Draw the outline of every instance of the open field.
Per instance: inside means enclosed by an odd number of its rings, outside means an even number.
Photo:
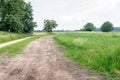
[[[55,41],[61,45],[62,45],[63,49],[65,53],[65,56],[67,56],[72,59],[80,63],[80,65],[88,67],[88,68],[96,70],[102,74],[106,75],[108,78],[108,80],[120,80],[120,78],[117,76],[120,76],[120,33],[65,33],[63,34],[59,34],[54,37]]]
[[[0,32],[0,43],[2,43],[14,40],[24,38],[26,37],[33,36],[33,34],[20,34],[14,33],[4,32]]]

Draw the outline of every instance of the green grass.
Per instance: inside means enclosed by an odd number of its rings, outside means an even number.
[[[39,38],[44,36],[53,35],[51,32],[51,34],[45,33],[40,33],[42,34],[38,34],[34,36],[31,38],[25,40],[11,45],[1,48],[0,49],[0,55],[2,55],[2,54],[7,52],[9,57],[12,57],[20,53],[25,47],[26,46],[31,42]]]
[[[23,38],[31,36],[33,36],[33,34],[20,34],[7,32],[0,32],[0,43],[2,43],[14,40]]]
[[[80,63],[80,65],[82,65],[88,67],[88,68],[96,70],[101,73],[107,76],[108,78],[108,80],[120,80],[120,49],[120,33],[65,33],[63,34],[59,34],[54,37],[55,41],[64,47],[65,52],[65,56],[66,56]]]

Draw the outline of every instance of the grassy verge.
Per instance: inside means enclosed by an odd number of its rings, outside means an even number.
[[[21,50],[31,42],[39,38],[44,36],[53,35],[52,33],[50,34],[46,33],[42,33],[40,34],[39,34],[35,36],[34,36],[31,38],[25,40],[11,45],[1,48],[0,49],[0,55],[6,52],[7,52],[9,57],[12,57],[19,53]]]
[[[82,65],[88,67],[88,68],[96,70],[105,75],[108,77],[108,80],[120,80],[120,33],[67,33],[63,34],[59,34],[54,37],[55,41],[64,47],[65,52],[65,56],[66,56],[78,62]]]
[[[23,38],[31,36],[33,36],[33,34],[20,34],[7,32],[0,32],[0,43],[2,43],[14,40]]]

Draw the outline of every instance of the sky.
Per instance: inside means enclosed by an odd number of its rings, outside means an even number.
[[[33,7],[33,13],[34,21],[36,21],[38,26],[34,29],[38,29],[42,30],[43,28],[43,21],[46,19],[55,20],[57,22],[58,26],[56,29],[59,30],[77,30],[81,28],[88,22],[89,22],[93,23],[96,27],[100,27],[104,22],[108,21],[112,22],[114,26],[120,26],[120,0],[24,0],[27,2],[31,2],[31,3]]]

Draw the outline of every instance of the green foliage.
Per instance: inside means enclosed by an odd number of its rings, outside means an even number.
[[[33,32],[35,26],[36,27],[37,26],[35,21],[34,23],[33,21],[33,17],[31,16],[33,16],[32,12],[33,12],[32,8],[31,3],[27,3],[29,4],[25,4],[24,12],[25,10],[24,14],[25,12],[25,14],[22,19],[22,21],[25,27],[24,26],[24,31],[25,33],[29,33]]]
[[[57,25],[56,21],[52,20],[44,20],[44,31],[48,32],[52,32],[52,29],[57,27],[58,23]]]
[[[24,25],[21,23],[20,22],[19,18],[18,18],[13,15],[6,15],[4,18],[4,22],[7,23],[5,24],[9,26],[4,26],[4,29],[10,32],[22,33],[21,32],[23,31]]]
[[[33,13],[32,7],[30,3],[27,3],[23,0],[3,0],[1,4],[0,3],[1,9],[0,7],[1,15],[0,13],[1,21],[0,30],[2,31],[6,31],[20,33],[31,33],[36,25],[36,24],[37,23],[33,22],[33,18],[32,15],[33,17],[32,11]]]
[[[114,28],[113,29],[113,24],[110,22],[108,21],[104,23],[101,28],[101,31],[105,32],[109,32],[113,30]]]
[[[86,23],[88,24],[84,25],[84,29],[87,31],[91,31],[95,30],[95,27],[93,23]]]
[[[65,55],[76,61],[80,63],[80,65],[86,66],[91,69],[94,69],[100,72],[105,75],[107,75],[110,79],[111,77],[111,80],[120,80],[120,76],[119,78],[120,72],[120,42],[119,44],[120,38],[120,33],[111,33],[107,34],[103,33],[105,34],[99,33],[100,34],[92,33],[66,33],[64,34],[60,34],[55,36],[55,41],[63,46],[64,46],[65,50]],[[115,77],[117,77],[117,75],[119,79],[113,79]]]

